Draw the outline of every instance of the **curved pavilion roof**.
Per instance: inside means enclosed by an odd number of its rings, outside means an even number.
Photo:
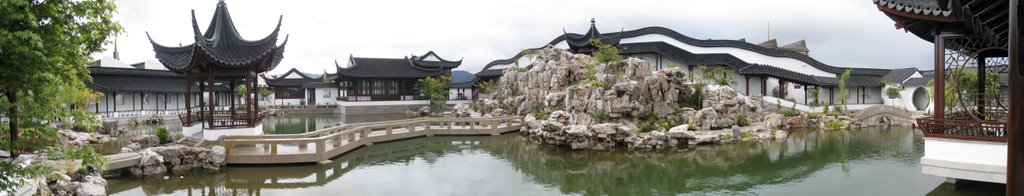
[[[257,40],[247,40],[241,37],[235,26],[225,3],[221,0],[217,5],[213,18],[205,32],[201,32],[195,16],[195,10],[192,11],[192,20],[195,43],[178,47],[166,46],[157,43],[147,34],[156,54],[156,58],[167,68],[176,73],[183,74],[191,70],[203,70],[208,66],[230,69],[237,69],[250,68],[257,72],[263,72],[271,70],[278,65],[283,57],[284,48],[287,42],[287,37],[281,45],[276,45],[282,17],[280,18],[276,27],[270,35]]]
[[[375,58],[355,57],[350,55],[349,60],[348,67],[343,67],[336,61],[337,74],[339,77],[362,78],[418,78],[434,76],[444,74],[449,70],[456,68],[461,64],[461,60],[457,61],[451,61],[441,58],[431,51],[422,56],[416,56],[401,58]],[[431,56],[436,57],[437,60],[430,59]]]
[[[1008,42],[1009,14],[1006,10],[1009,5],[1009,0],[873,0],[879,10],[892,19],[897,29],[904,29],[926,41],[933,42],[936,27],[944,31],[955,32],[967,35],[976,35],[976,39],[984,41],[979,45],[966,46],[972,48],[1000,47],[1005,48]]]

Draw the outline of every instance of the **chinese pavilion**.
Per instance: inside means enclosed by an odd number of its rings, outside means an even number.
[[[277,45],[282,16],[279,20],[277,26],[270,35],[256,40],[249,40],[242,38],[236,28],[223,0],[217,4],[215,13],[206,31],[201,31],[195,17],[195,10],[192,11],[192,26],[194,33],[195,43],[178,47],[160,45],[150,38],[157,58],[166,68],[175,73],[185,75],[185,94],[193,92],[192,86],[198,84],[199,92],[205,94],[199,97],[199,107],[193,107],[191,98],[186,96],[186,113],[179,116],[185,130],[200,127],[204,130],[217,129],[251,129],[260,125],[263,117],[258,104],[256,90],[248,90],[241,99],[240,103],[236,103],[237,96],[232,93],[219,96],[230,96],[230,104],[216,108],[212,100],[217,100],[218,94],[214,93],[213,86],[226,85],[234,92],[239,88],[257,89],[258,74],[271,70],[277,66],[283,57],[284,47],[287,42],[287,37],[281,45]],[[198,127],[195,123],[201,123]]]
[[[934,105],[933,117],[918,119],[918,123],[925,135],[925,155],[921,161],[923,173],[958,179],[1005,183],[1008,195],[1024,195],[1024,156],[1019,155],[1024,149],[1024,136],[1021,131],[1024,120],[1024,109],[1019,101],[1024,97],[1024,69],[1020,68],[1021,51],[1020,38],[1021,0],[873,0],[878,9],[895,22],[895,27],[905,30],[926,41],[934,43]],[[1009,82],[1009,93],[999,92],[998,86],[988,85],[986,77],[998,77],[1002,74],[1007,75]],[[961,81],[966,72],[973,72],[977,77],[975,84],[963,84],[943,81]]]

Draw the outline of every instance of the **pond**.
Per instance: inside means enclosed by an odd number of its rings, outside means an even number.
[[[426,137],[378,144],[362,148],[334,158],[332,164],[318,165],[230,166],[219,172],[198,171],[179,175],[171,174],[155,178],[116,177],[109,179],[108,193],[115,195],[146,195],[163,194],[186,195],[495,195],[673,195],[682,194],[749,195],[926,195],[1000,195],[1002,186],[973,189],[959,189],[943,182],[943,178],[921,174],[919,161],[923,154],[923,140],[920,132],[906,127],[880,127],[848,131],[795,130],[788,139],[769,142],[746,142],[733,144],[700,146],[665,151],[633,152],[624,150],[600,151],[575,151],[562,147],[539,144],[515,133],[497,136],[445,137]]]

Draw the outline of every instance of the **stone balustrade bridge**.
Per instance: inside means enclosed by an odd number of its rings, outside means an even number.
[[[852,118],[856,120],[870,124],[879,124],[902,125],[906,125],[908,126],[914,124],[914,120],[912,117],[915,113],[900,108],[884,105],[876,105],[857,111]]]
[[[515,116],[509,117],[477,118],[423,118],[389,121],[349,124],[342,125],[300,134],[282,134],[245,136],[241,135],[229,136],[223,142],[227,155],[226,164],[272,164],[321,162],[328,161],[332,158],[363,146],[368,146],[377,143],[425,136],[442,135],[497,135],[508,132],[518,131],[523,124],[523,118]],[[126,168],[138,165],[142,155],[136,152],[115,154],[106,156],[111,170]]]

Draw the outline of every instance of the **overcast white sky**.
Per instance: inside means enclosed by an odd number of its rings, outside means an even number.
[[[251,39],[262,38],[272,31],[280,15],[284,15],[280,41],[287,34],[291,35],[283,62],[270,74],[281,74],[293,67],[305,72],[319,73],[325,70],[332,73],[335,59],[344,62],[350,54],[359,57],[386,57],[399,58],[412,54],[420,55],[432,49],[447,59],[465,59],[460,69],[475,73],[492,60],[511,57],[521,49],[539,47],[566,31],[578,33],[586,32],[591,18],[596,18],[598,28],[604,33],[653,26],[663,26],[698,39],[745,39],[749,42],[759,43],[768,39],[768,25],[770,21],[771,37],[778,39],[781,45],[806,38],[812,57],[829,65],[884,68],[916,67],[930,70],[931,44],[901,30],[895,29],[892,21],[881,13],[870,0],[724,0],[702,1],[664,0],[607,1],[599,0],[524,0],[502,1],[458,0],[383,0],[361,1],[314,0],[303,1],[255,0],[227,0],[227,5],[242,36]],[[146,35],[146,31],[159,43],[166,45],[193,43],[190,13],[194,8],[201,28],[207,27],[218,0],[185,0],[163,1],[141,0],[118,0],[117,18],[127,31],[118,38],[122,62],[133,63],[155,58]],[[111,45],[108,51],[94,56],[111,56]]]

